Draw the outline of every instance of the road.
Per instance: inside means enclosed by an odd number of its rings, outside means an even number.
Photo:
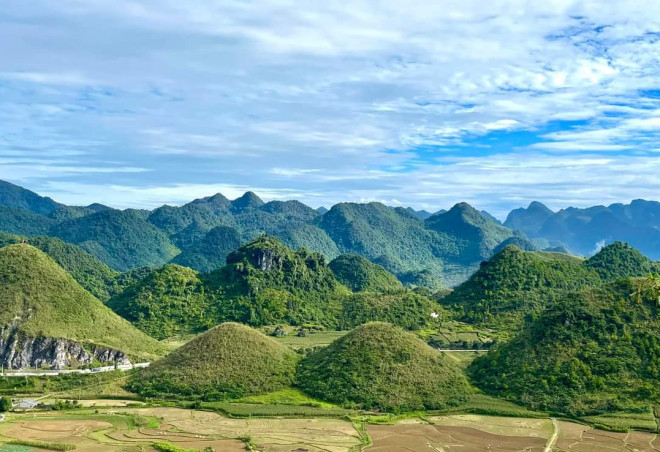
[[[444,352],[486,352],[489,350],[477,349],[437,349],[437,351]]]
[[[115,366],[107,366],[90,369],[64,370],[24,371],[21,370],[17,371],[5,371],[2,376],[9,377],[45,376],[56,376],[66,374],[92,374],[112,371],[117,370],[125,371],[140,368],[146,368],[151,363],[147,362],[145,363],[137,363],[133,365],[120,365],[115,368]]]
[[[553,424],[553,428],[554,428],[553,434],[549,440],[544,450],[544,452],[552,452],[553,447],[557,440],[559,432],[559,426],[557,421],[555,418],[551,418]]]

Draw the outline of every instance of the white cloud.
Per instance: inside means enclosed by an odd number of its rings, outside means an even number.
[[[233,193],[251,187],[277,196],[292,192],[324,205],[341,200],[382,199],[435,209],[464,198],[497,211],[534,193],[561,202],[602,202],[600,197],[628,199],[633,190],[653,195],[637,182],[638,163],[625,163],[631,151],[654,169],[660,99],[640,91],[656,89],[660,78],[660,3],[651,1],[605,2],[593,0],[552,0],[544,3],[519,0],[378,1],[306,3],[278,0],[208,2],[163,0],[157,8],[148,0],[36,1],[5,4],[0,16],[0,157],[14,151],[42,162],[2,165],[0,177],[30,182],[35,188],[61,187],[63,195],[80,200],[101,194],[121,206],[130,196],[148,203],[172,200],[182,202],[224,186]],[[525,142],[500,142],[490,137],[527,132]],[[608,177],[577,176],[577,171],[593,171]],[[606,165],[584,153],[606,155]],[[613,184],[609,165],[621,172]],[[576,122],[569,130],[556,124],[564,121]]]

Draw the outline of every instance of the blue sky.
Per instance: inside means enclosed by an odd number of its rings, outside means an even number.
[[[657,199],[660,188],[660,1],[623,1],[402,1],[301,2],[277,0],[247,1],[7,0],[0,11],[0,177],[71,204],[101,202],[117,207],[153,207],[164,203],[177,204],[220,191],[231,198],[251,189],[266,199],[298,199],[315,207],[343,201],[376,201],[436,211],[463,200],[501,216],[511,209],[539,199],[553,208],[624,202],[637,198]]]

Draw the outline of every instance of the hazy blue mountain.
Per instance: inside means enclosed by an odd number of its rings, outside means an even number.
[[[591,255],[604,246],[615,241],[626,241],[650,258],[655,260],[660,259],[660,203],[653,201],[635,200],[630,205],[615,204],[608,207],[602,206],[596,206],[584,209],[570,208],[562,210],[548,218],[536,235],[549,239],[562,242],[570,249],[584,255]]]
[[[481,210],[480,212],[485,218],[489,219],[499,225],[502,225],[502,222],[494,216],[487,211],[485,210]]]
[[[538,232],[548,218],[549,218],[553,215],[553,211],[540,202],[534,201],[526,208],[521,208],[511,211],[504,222],[504,226],[514,229],[520,230],[530,237],[536,236]]]

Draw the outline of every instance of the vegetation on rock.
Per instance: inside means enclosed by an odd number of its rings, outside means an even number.
[[[41,337],[69,339],[84,344],[102,346],[121,351],[130,356],[142,359],[150,359],[164,351],[162,347],[154,340],[138,330],[129,323],[117,315],[81,287],[78,283],[49,257],[38,249],[26,244],[6,246],[0,250],[0,328],[17,331],[33,338]]]

